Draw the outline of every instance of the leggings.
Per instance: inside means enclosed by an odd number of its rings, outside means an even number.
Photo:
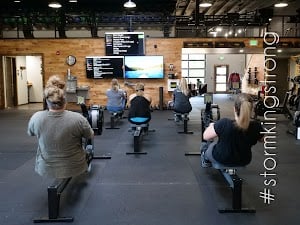
[[[210,142],[206,143],[208,144],[207,150],[204,151],[204,158],[212,163],[218,163],[218,161],[214,159],[212,152],[213,152],[214,147],[217,143],[217,141],[213,141],[215,142]]]

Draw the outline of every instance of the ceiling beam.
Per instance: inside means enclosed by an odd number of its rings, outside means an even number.
[[[184,15],[184,13],[187,7],[190,0],[177,0],[175,11],[175,15],[178,16]]]
[[[215,15],[220,15],[227,14],[231,7],[232,9],[236,3],[236,1],[227,1],[226,3],[221,5],[221,6],[215,13]]]
[[[266,7],[274,5],[274,3],[277,1],[275,0],[256,1],[253,1],[249,0],[247,5],[243,6],[242,11],[241,9],[241,13],[246,13],[255,11],[262,8],[266,8]]]

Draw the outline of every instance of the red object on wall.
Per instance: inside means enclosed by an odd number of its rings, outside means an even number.
[[[239,89],[240,87],[240,75],[238,73],[234,72],[235,73],[231,73],[228,78],[229,88],[232,89]]]

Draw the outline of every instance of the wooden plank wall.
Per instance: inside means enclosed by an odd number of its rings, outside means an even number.
[[[95,39],[6,39],[0,40],[0,55],[42,55],[43,63],[43,71],[44,83],[50,76],[55,74],[65,78],[69,67],[71,70],[71,74],[77,77],[78,81],[78,86],[84,86],[86,85],[90,87],[90,99],[88,104],[95,104],[106,105],[106,99],[105,92],[110,86],[110,80],[104,79],[87,79],[85,69],[85,56],[101,56],[105,55],[104,38],[97,38]],[[174,64],[175,70],[179,75],[180,79],[181,63],[181,50],[183,46],[183,42],[188,41],[190,42],[195,41],[243,41],[248,48],[249,39],[245,38],[226,39],[210,38],[205,39],[193,38],[146,38],[145,46],[146,48],[146,55],[164,55],[164,62],[165,78],[156,80],[142,80],[145,84],[146,92],[150,94],[153,98],[153,106],[159,106],[159,87],[164,87],[164,103],[171,99],[171,94],[167,90],[168,70],[169,64]],[[66,64],[65,60],[68,55],[72,55],[76,56],[77,61],[75,65],[70,67]],[[123,88],[130,94],[134,92],[133,87],[124,85],[124,80],[120,80],[121,86]],[[259,42],[257,47],[262,48],[263,44],[262,39],[258,39]],[[139,82],[138,80],[128,80],[133,83]]]
[[[12,40],[0,40],[0,55],[42,55],[43,63],[43,71],[44,83],[50,76],[55,74],[61,76],[62,78],[66,78],[68,68],[71,68],[71,74],[77,77],[77,85],[82,87],[86,85],[90,87],[90,100],[87,104],[95,104],[106,105],[106,99],[105,92],[110,86],[110,80],[106,79],[87,79],[85,69],[85,56],[105,56],[104,41],[103,37],[98,39],[38,39],[28,40],[24,39]],[[146,91],[153,97],[153,105],[159,105],[159,87],[164,87],[164,98],[167,102],[171,95],[167,91],[167,73],[168,65],[172,63],[172,64],[176,65],[176,70],[180,71],[182,39],[157,39],[153,38],[146,40],[146,55],[164,55],[164,61],[166,73],[165,79],[151,80],[142,80],[145,84]],[[77,61],[75,65],[70,67],[66,64],[65,60],[68,55],[72,55],[76,56]],[[130,95],[134,91],[133,87],[124,85],[124,81],[120,80],[121,87],[125,89]],[[126,80],[134,83],[140,81],[133,78],[133,80]]]

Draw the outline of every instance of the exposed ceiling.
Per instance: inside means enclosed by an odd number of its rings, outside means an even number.
[[[180,24],[186,24],[200,26],[232,25],[249,26],[263,26],[267,23],[269,23],[269,18],[276,16],[294,17],[294,22],[300,23],[300,0],[290,0],[280,1],[288,3],[288,7],[280,8],[275,8],[274,4],[280,2],[277,0],[178,0],[177,3],[175,13],[179,25]],[[197,5],[203,1],[212,3],[212,6],[207,8],[199,7],[197,12]]]
[[[175,18],[170,16],[173,15],[175,10],[177,0],[135,0],[137,7],[129,10],[124,8],[123,5],[127,0],[79,0],[75,3],[69,2],[69,0],[56,0],[62,4],[62,7],[58,9],[54,9],[47,7],[50,1],[42,0],[21,0],[17,3],[13,0],[1,0],[0,17],[0,29],[12,29],[29,30],[26,36],[31,37],[30,32],[33,28],[42,29],[52,29],[54,28],[61,31],[63,37],[63,30],[68,29],[68,27],[88,27],[88,29],[95,30],[99,27],[108,26],[106,27],[128,26],[129,23],[144,24],[152,25],[157,24],[161,25],[166,24],[174,24]]]
[[[295,15],[297,9],[300,9],[300,0],[285,0],[280,1],[276,0],[208,0],[207,2],[211,2],[213,6],[206,8],[199,8],[199,12],[209,16],[216,15],[222,15],[230,13],[237,13],[242,14],[254,12],[262,9],[269,8],[273,8],[274,4],[280,2],[286,2],[290,5],[287,7],[275,10],[275,13],[283,15],[283,14],[288,15]],[[177,0],[176,13],[177,16],[181,15],[190,16],[195,13],[196,4],[196,0]],[[199,3],[204,2],[204,0],[199,0]]]
[[[11,0],[1,0],[0,17],[0,29],[15,29],[16,25],[19,29],[29,30],[28,37],[30,37],[30,31],[33,27],[44,26],[50,28],[54,26],[59,30],[64,30],[69,26],[85,26],[92,30],[102,26],[106,26],[113,27],[136,24],[150,26],[154,26],[169,27],[175,25],[176,27],[193,26],[200,26],[211,27],[220,24],[229,25],[252,26],[262,26],[268,22],[268,18],[276,15],[285,16],[293,16],[293,23],[300,23],[300,0],[285,0],[290,5],[284,8],[274,9],[273,5],[279,0],[209,0],[213,5],[208,8],[195,7],[205,0],[132,0],[136,3],[137,7],[132,10],[126,10],[122,5],[128,0],[77,0],[77,3],[70,3],[69,0],[56,0],[64,6],[56,10],[48,7],[49,0],[20,0],[19,4]]]
[[[200,3],[207,0],[135,0],[134,1],[137,5],[133,12],[134,13],[144,13],[157,12],[179,16],[190,16],[195,14],[196,2]],[[236,13],[243,14],[256,11],[260,9],[271,7],[280,1],[277,0],[208,0],[213,6],[206,8],[199,8],[199,12],[208,15],[223,15],[229,13]],[[128,0],[77,0],[77,3],[72,3],[67,0],[56,0],[64,6],[60,9],[69,12],[75,11],[80,12],[89,12],[93,11],[109,13],[127,13],[122,4]],[[48,6],[48,3],[52,0],[20,0],[19,4],[12,0],[1,0],[1,8],[0,10],[1,14],[6,14],[17,15],[21,13],[32,12],[51,12],[51,10]],[[300,8],[300,0],[284,0],[290,5],[285,8],[277,9],[275,13],[284,14],[296,14],[296,10]]]
[[[93,11],[109,13],[127,13],[123,6],[123,4],[128,0],[77,0],[77,2],[73,3],[68,0],[31,0],[20,0],[21,2],[17,3],[12,0],[1,0],[1,13],[14,13],[39,11],[40,12],[49,12],[54,11],[48,7],[48,2],[59,2],[62,4],[62,8],[58,10],[63,10],[67,12],[89,12]],[[134,12],[159,12],[172,13],[175,8],[177,0],[134,0],[137,6],[134,10]]]

